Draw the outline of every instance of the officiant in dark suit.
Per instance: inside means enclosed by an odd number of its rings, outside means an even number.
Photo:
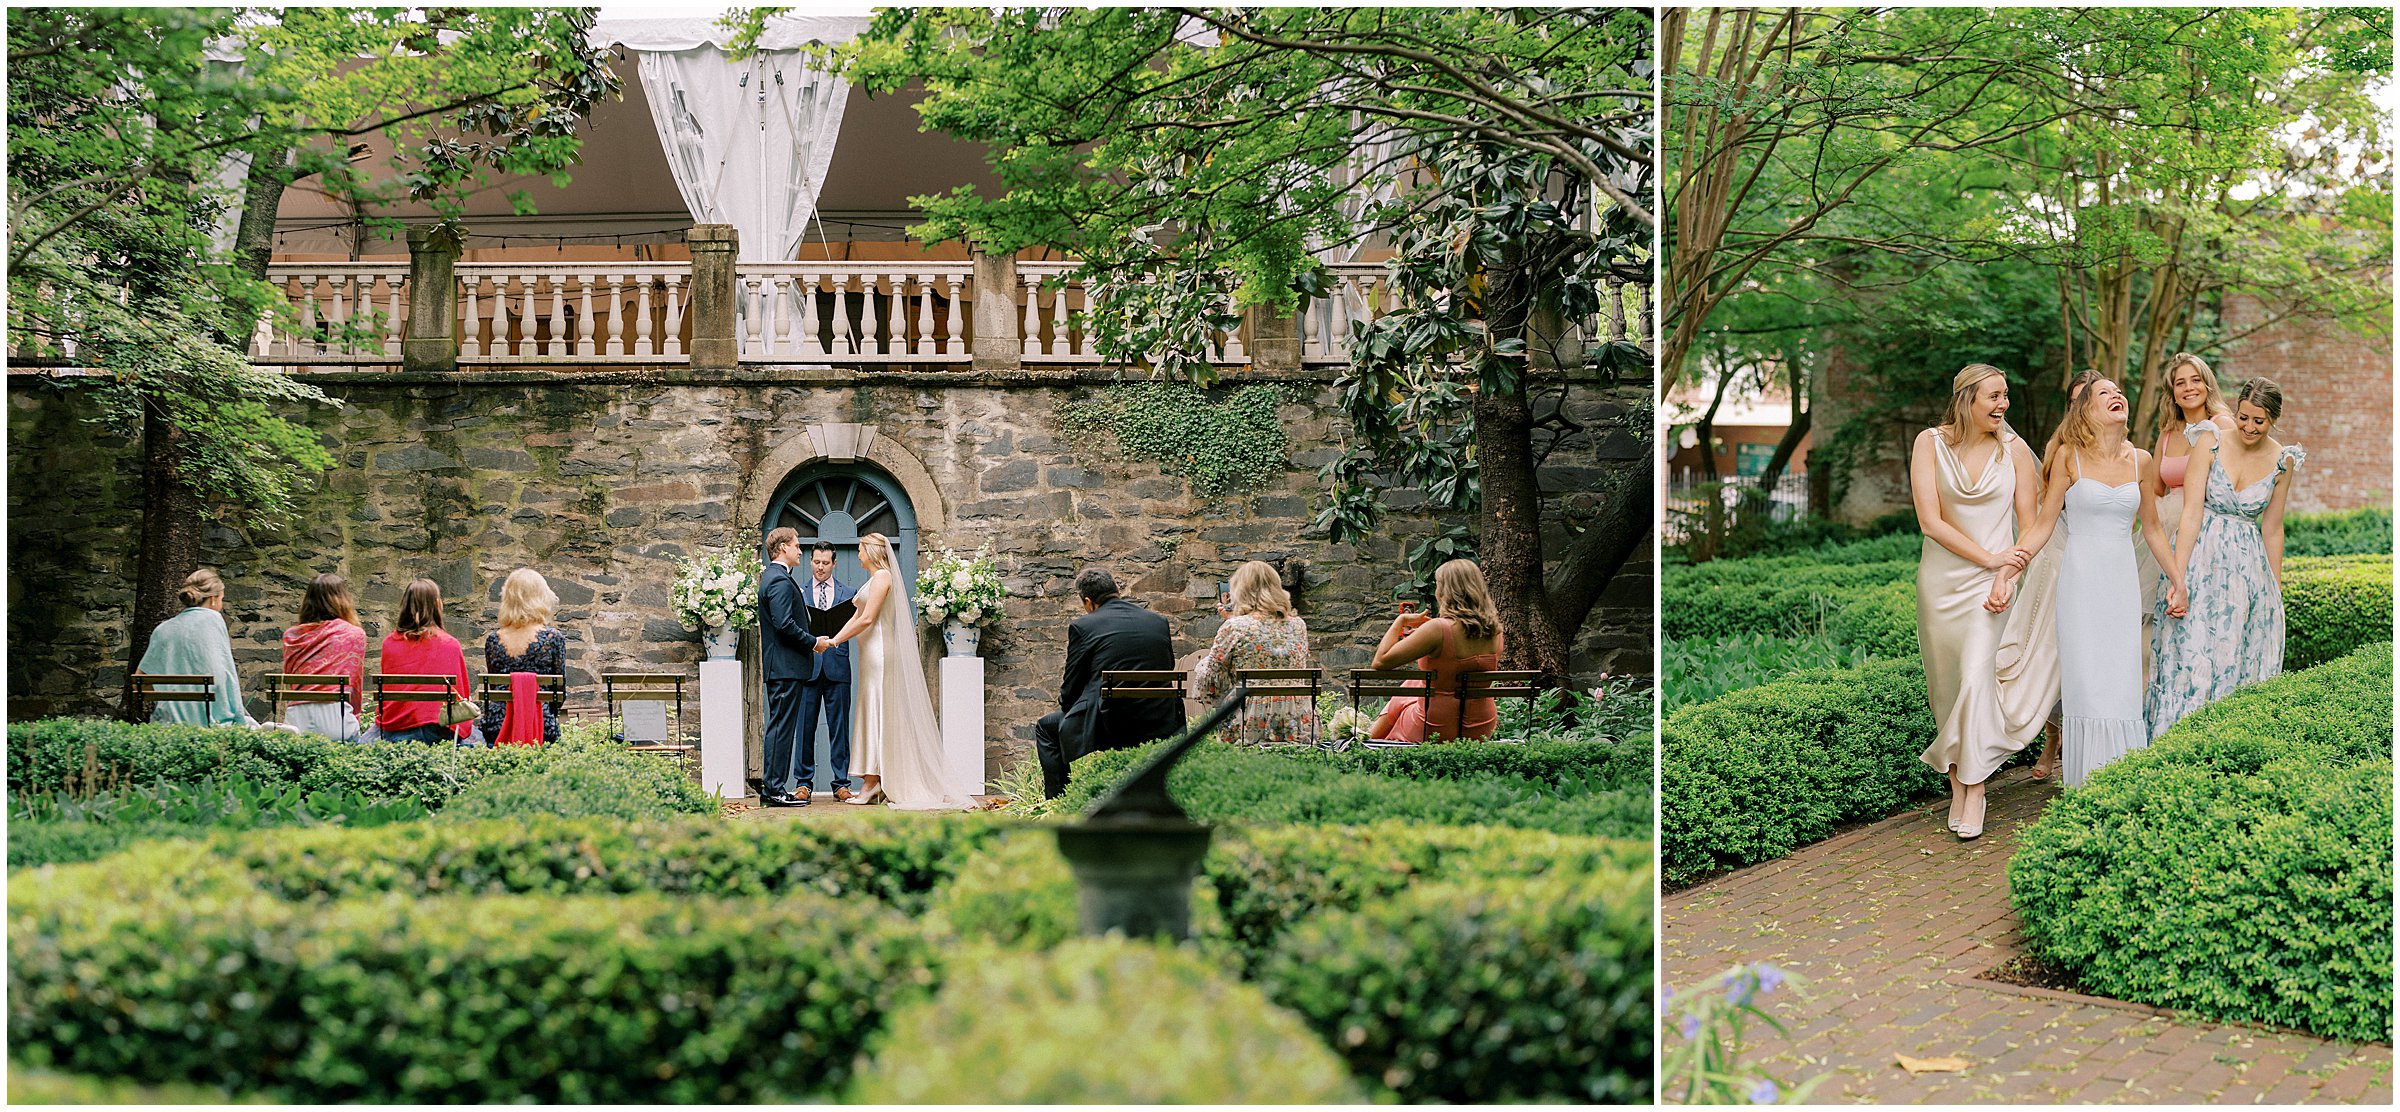
[[[852,795],[850,776],[852,682],[851,647],[846,643],[817,655],[813,674],[800,683],[801,703],[797,750],[799,798],[805,802],[813,791],[817,729],[820,719],[826,724],[828,736],[827,755],[835,798],[846,802]],[[840,582],[834,575],[836,553],[832,545],[820,540],[811,551],[809,577],[799,585],[803,605],[810,611],[811,626],[831,625],[836,631],[848,617],[820,623],[815,616],[852,602],[858,587]]]
[[[1102,699],[1101,673],[1114,670],[1173,670],[1176,664],[1169,625],[1164,617],[1119,596],[1114,578],[1104,568],[1084,568],[1075,581],[1085,615],[1070,623],[1060,710],[1043,716],[1035,726],[1036,753],[1043,770],[1045,798],[1056,798],[1064,789],[1072,761],[1094,750],[1130,747],[1180,732],[1186,723],[1181,699]]]
[[[768,533],[765,546],[770,559],[762,571],[759,593],[759,618],[765,698],[764,733],[762,740],[762,802],[769,807],[805,805],[806,795],[794,795],[793,756],[800,739],[804,683],[817,673],[815,641],[793,569],[799,564],[801,550],[796,530],[780,526]]]

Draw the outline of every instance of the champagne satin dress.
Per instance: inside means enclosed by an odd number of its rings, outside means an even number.
[[[1983,609],[1996,573],[1971,563],[1929,537],[1923,541],[1917,582],[1919,639],[1937,734],[1920,759],[1939,772],[1954,770],[1963,783],[1980,783],[2038,734],[2059,693],[2059,672],[2055,643],[2040,635],[2049,600],[2049,591],[2021,590],[2008,611],[1996,615]],[[1943,518],[1987,550],[1998,552],[2013,545],[2017,531],[2014,509],[2016,472],[2008,457],[2014,431],[2003,430],[2001,444],[1982,468],[1972,476],[1939,431],[1934,437],[1935,475]]]

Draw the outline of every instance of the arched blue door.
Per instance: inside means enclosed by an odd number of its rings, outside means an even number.
[[[785,525],[798,531],[804,558],[820,539],[836,549],[836,577],[846,583],[858,585],[867,577],[857,558],[858,539],[868,533],[880,533],[891,539],[897,554],[899,580],[913,597],[917,565],[917,521],[912,508],[896,480],[880,469],[867,464],[816,463],[795,471],[779,488],[760,527],[761,546],[766,532]]]

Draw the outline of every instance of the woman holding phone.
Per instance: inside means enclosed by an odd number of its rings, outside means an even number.
[[[1497,728],[1497,704],[1487,697],[1468,701],[1462,712],[1457,695],[1461,675],[1496,669],[1505,645],[1484,576],[1473,561],[1461,559],[1441,564],[1434,576],[1437,617],[1414,613],[1406,602],[1378,644],[1370,666],[1379,670],[1397,668],[1412,660],[1415,667],[1433,673],[1432,695],[1426,698],[1396,697],[1389,702],[1369,733],[1372,738],[1415,743],[1462,738],[1489,738]]]

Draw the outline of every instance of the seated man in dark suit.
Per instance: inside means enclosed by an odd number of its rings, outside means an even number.
[[[1186,726],[1181,699],[1102,700],[1101,673],[1114,670],[1173,670],[1176,663],[1167,619],[1119,596],[1114,579],[1104,568],[1085,568],[1075,580],[1084,615],[1070,624],[1060,711],[1044,715],[1035,726],[1036,754],[1043,768],[1045,798],[1058,797],[1067,782],[1070,763],[1091,751],[1128,747],[1175,734]]]

